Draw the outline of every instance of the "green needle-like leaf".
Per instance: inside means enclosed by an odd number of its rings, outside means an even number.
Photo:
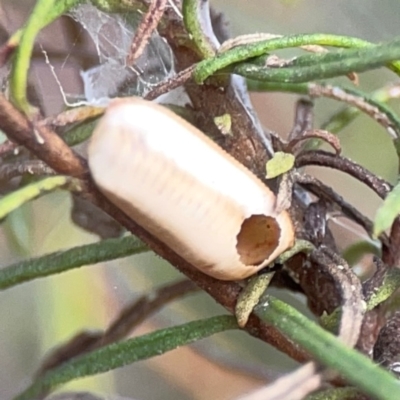
[[[201,13],[200,8],[203,7],[202,2],[197,0],[183,0],[182,5],[182,10],[185,27],[192,37],[196,45],[198,50],[204,58],[208,58],[213,57],[215,53],[211,44],[209,40],[205,34],[204,35],[201,19]]]
[[[0,291],[24,282],[43,277],[63,272],[71,269],[124,257],[148,251],[147,246],[133,236],[123,237],[123,238],[103,240],[97,243],[76,247],[68,250],[56,252],[39,257],[22,261],[4,268],[0,269]]]
[[[32,400],[38,397],[41,393],[50,391],[60,385],[75,379],[106,372],[121,367],[128,365],[134,362],[150,358],[154,356],[158,356],[176,348],[194,342],[212,335],[216,333],[237,328],[237,324],[235,318],[231,316],[223,315],[189,323],[161,330],[119,343],[115,343],[94,351],[88,354],[74,359],[49,372],[30,386],[28,389],[13,400]]]
[[[387,300],[392,295],[397,291],[400,286],[400,270],[396,268],[390,268],[386,274],[382,283],[377,290],[373,293],[368,301],[367,306],[367,311],[371,310],[381,303]]]
[[[25,203],[37,197],[43,193],[49,192],[66,185],[74,180],[70,178],[65,176],[53,176],[28,185],[5,196],[0,200],[0,220],[6,216],[13,211]]]
[[[371,43],[360,39],[344,36],[324,34],[304,34],[302,35],[293,35],[267,40],[261,41],[251,44],[242,45],[229,50],[211,59],[206,59],[198,64],[193,75],[196,82],[201,83],[210,76],[216,72],[233,64],[263,55],[274,50],[297,47],[307,45],[315,44],[325,46],[330,46],[354,49],[358,49],[374,47],[371,54],[375,52],[378,47]],[[347,57],[354,54],[354,50],[343,50],[338,52],[314,55],[312,56],[318,56],[318,59],[333,62],[335,58],[343,56]],[[398,72],[400,71],[398,63],[393,63],[391,68]],[[310,60],[310,56],[305,56],[306,60]],[[344,60],[339,60],[342,64]],[[353,71],[349,68],[348,72]],[[250,75],[246,77],[252,78]],[[312,78],[309,80],[316,80]]]
[[[18,46],[16,50],[13,65],[11,70],[10,89],[10,95],[17,107],[22,111],[29,115],[31,108],[27,99],[27,90],[28,74],[32,52],[37,34],[47,25],[59,17],[82,0],[37,0],[37,1],[24,28],[16,32],[9,40],[14,46]]]
[[[377,212],[374,223],[374,228],[373,230],[374,236],[378,237],[380,234],[391,226],[395,218],[399,215],[400,211],[400,184],[397,184],[393,189],[387,196],[383,203]]]
[[[246,63],[240,64],[233,68],[233,72],[254,80],[282,82],[283,83],[299,83],[331,78],[339,76],[345,75],[351,72],[362,72],[384,66],[390,62],[400,58],[400,43],[398,39],[385,44],[362,49],[339,50],[333,53],[329,53],[312,55],[314,61],[311,65],[287,67],[283,68],[268,68]],[[304,57],[310,57],[310,55],[305,55]]]
[[[93,120],[86,121],[75,126],[66,132],[63,138],[68,145],[72,147],[77,145],[89,139],[91,136],[98,122],[98,119],[91,119]]]
[[[326,331],[284,302],[270,296],[265,296],[254,311],[264,321],[272,324],[289,338],[307,351],[317,360],[326,366],[338,371],[349,383],[353,384],[363,392],[378,400],[398,400],[400,396],[400,382],[391,374],[372,362],[369,358],[355,350],[348,347],[332,334]]]

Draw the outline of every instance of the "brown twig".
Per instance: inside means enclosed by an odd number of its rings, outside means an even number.
[[[103,346],[119,340],[127,336],[132,330],[146,319],[168,303],[200,289],[192,281],[185,279],[172,284],[165,285],[151,292],[145,294],[133,303],[127,306],[110,326],[99,341],[97,347]]]
[[[377,341],[378,335],[386,321],[387,317],[385,303],[381,303],[367,312],[364,318],[363,325],[358,343],[357,344],[357,349],[370,356],[375,348]],[[373,276],[363,283],[364,300],[368,303],[372,296],[374,296],[384,282],[390,269],[389,265],[385,263],[379,258],[375,256],[373,262],[376,268],[376,270]],[[377,345],[379,347],[382,343]]]
[[[332,168],[346,173],[352,176],[369,187],[380,197],[384,200],[393,187],[386,181],[378,177],[360,165],[346,158],[323,151],[310,151],[301,154],[296,157],[296,167],[302,167],[308,165],[317,165]],[[399,248],[400,242],[400,220],[397,218],[393,224],[389,243],[383,239],[382,257],[384,262],[393,266],[399,262],[400,258],[400,252]]]
[[[5,98],[3,94],[0,94],[0,127],[10,139],[30,150],[34,154],[57,172],[75,177],[83,177],[86,173],[86,165],[85,161],[66,145],[64,141],[56,134],[45,126],[40,126],[30,121]]]
[[[313,127],[313,103],[310,101],[305,99],[301,99],[297,101],[295,109],[295,114],[293,127],[291,131],[288,136],[288,142],[290,143],[295,139],[302,136],[303,133],[312,129]]]
[[[276,143],[277,150],[280,149],[290,153],[296,154],[300,152],[303,146],[301,146],[302,142],[311,138],[317,138],[325,141],[333,147],[338,155],[341,151],[340,141],[337,136],[325,130],[317,129],[313,129],[313,103],[305,99],[301,99],[296,103],[295,110],[294,126],[288,136],[287,144],[282,144]]]
[[[303,227],[304,233],[305,238],[313,243],[317,247],[323,244],[328,231],[328,227],[327,223],[328,219],[328,201],[321,196],[318,200],[313,202],[308,205],[305,211],[303,219],[304,223]]]
[[[372,237],[373,233],[373,225],[372,221],[362,214],[354,207],[348,203],[338,194],[331,188],[312,176],[304,173],[298,173],[295,178],[297,183],[299,183],[308,190],[320,198],[325,199],[330,205],[337,204],[337,210],[344,214],[343,215],[352,220],[364,228],[368,235]],[[380,240],[388,246],[388,237],[384,234],[380,236]]]
[[[327,247],[321,245],[321,248],[314,250],[309,257],[326,273],[333,279],[337,291],[340,291],[342,301],[341,308],[342,306],[339,331],[339,336],[344,343],[353,347],[357,342],[359,337],[365,310],[363,291],[362,286],[360,281],[344,259]]]
[[[38,122],[38,126],[63,126],[74,123],[77,123],[88,120],[92,118],[98,117],[104,113],[105,109],[106,108],[102,107],[82,106],[84,107],[80,107],[67,110],[60,113],[55,116],[48,117]]]
[[[390,233],[389,242],[388,254],[384,256],[384,261],[394,267],[400,267],[400,219],[398,216],[394,221],[392,225]]]
[[[357,108],[365,113],[375,120],[391,133],[395,132],[394,125],[390,119],[386,114],[381,111],[375,106],[369,103],[363,98],[359,96],[351,94],[346,92],[341,88],[329,85],[321,85],[314,83],[308,84],[310,96],[315,97],[321,97],[321,96],[338,100],[344,103],[346,103]],[[398,136],[394,135],[394,139]]]
[[[161,19],[162,19],[167,2],[167,0],[154,0],[150,2],[150,4],[147,13],[143,17],[136,31],[135,35],[131,44],[130,51],[128,55],[126,60],[127,66],[131,66],[139,59],[143,52],[146,46],[149,41],[152,34],[156,29]]]
[[[352,176],[369,187],[383,200],[393,187],[388,182],[378,177],[360,165],[346,158],[320,150],[317,151],[310,151],[299,154],[296,158],[296,166],[298,168],[310,165],[316,165],[336,169]]]
[[[374,348],[373,355],[375,361],[388,369],[398,377],[400,376],[400,365],[399,361],[400,347],[400,312],[396,311],[391,317],[386,324],[381,330],[379,334]]]
[[[310,305],[321,315],[321,311],[333,312],[337,307],[341,307],[340,319],[337,334],[341,341],[350,347],[354,347],[358,340],[361,330],[365,308],[362,287],[360,281],[346,262],[346,261],[323,244],[310,253],[310,260],[318,270],[311,270],[307,268],[299,272],[298,277],[303,288],[308,296],[309,301],[319,302],[319,304]],[[323,370],[316,365],[306,364],[314,368],[313,372],[309,377],[314,383],[311,390],[316,390],[322,381]],[[299,399],[304,397],[295,397],[296,387],[287,392],[283,392],[284,396],[283,399]],[[269,389],[283,390],[277,380]],[[334,298],[340,298],[340,304],[331,303]],[[327,294],[333,289],[340,295]],[[296,386],[306,391],[306,387],[302,387],[300,383]],[[287,377],[296,376],[296,371]],[[333,380],[333,375],[329,377]],[[329,284],[326,279],[330,280]]]
[[[17,44],[16,44],[8,41],[1,46],[0,47],[0,68],[4,66],[9,59],[13,53],[17,46]]]
[[[155,86],[154,86],[152,90],[147,93],[144,98],[148,100],[153,100],[161,95],[169,92],[178,87],[183,85],[190,79],[195,68],[195,65],[193,65],[181,71],[168,80],[161,82]]]
[[[316,138],[324,141],[330,145],[335,150],[336,154],[341,154],[341,147],[340,142],[337,136],[325,130],[317,129],[313,129],[308,131],[304,131],[301,136],[295,138],[290,141],[286,147],[286,151],[293,153],[297,152],[297,148],[298,148],[300,143],[304,141],[312,138]]]
[[[15,152],[18,147],[18,145],[14,143],[9,140],[7,140],[1,144],[0,145],[0,157],[2,157],[9,154]]]
[[[25,174],[36,175],[52,175],[56,172],[47,165],[47,164],[40,160],[28,160],[20,162],[4,164],[0,166],[0,181],[7,181],[15,177],[20,176]]]
[[[66,343],[56,349],[43,361],[41,366],[37,373],[37,376],[43,375],[47,371],[56,367],[74,357],[79,356],[99,348],[126,338],[136,327],[153,314],[169,303],[188,294],[200,290],[191,280],[182,280],[174,283],[162,286],[151,292],[147,293],[124,308],[117,317],[104,332],[81,332]]]

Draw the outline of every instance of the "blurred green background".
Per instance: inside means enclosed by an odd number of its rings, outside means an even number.
[[[28,384],[42,357],[51,349],[83,329],[105,328],[122,307],[143,292],[180,276],[160,259],[150,254],[77,270],[19,286],[0,294],[0,399],[9,399]],[[269,347],[241,333],[236,332],[216,337],[190,347],[104,375],[76,382],[63,389],[79,389],[140,399],[231,399],[256,387],[296,364]],[[223,11],[230,22],[232,35],[259,32],[286,34],[291,33],[320,32],[352,35],[373,41],[385,40],[397,36],[400,6],[396,0],[280,0],[221,0],[210,2],[217,9]],[[65,193],[55,193],[25,206],[11,215],[0,228],[0,267],[25,258],[98,240],[97,238],[72,225],[69,218],[71,202]],[[398,162],[389,136],[381,127],[366,117],[360,117],[340,134],[344,154],[393,183],[397,179]],[[39,38],[39,42],[47,52],[57,54],[51,60],[66,92],[78,94],[82,93],[79,58],[88,56],[94,49],[82,32],[78,32],[74,43],[67,40],[68,23],[65,18],[45,29]],[[207,295],[197,294],[168,307],[144,324],[135,334],[139,334],[153,329],[223,312]],[[265,127],[283,135],[288,133],[292,125],[296,96],[284,94],[258,94],[253,95],[254,104]],[[373,193],[347,176],[332,171],[314,168],[312,172],[331,185],[349,201],[372,218],[380,202]],[[35,57],[31,71],[31,81],[38,94],[47,115],[61,111],[63,104],[58,86],[40,52]],[[4,29],[1,39],[21,26],[33,2],[25,0],[0,0],[0,24]],[[363,89],[372,90],[396,78],[392,73],[380,71],[372,71],[361,76],[360,84]],[[317,127],[340,107],[339,103],[329,100],[318,100],[315,109]],[[361,237],[345,227],[332,224],[333,230],[340,235],[340,244],[343,248]],[[286,299],[301,308],[303,299],[286,294]],[[4,67],[0,72],[0,79],[6,79],[7,71]]]

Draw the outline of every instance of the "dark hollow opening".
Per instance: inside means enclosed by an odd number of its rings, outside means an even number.
[[[255,266],[260,264],[269,257],[278,245],[280,234],[280,228],[275,218],[263,215],[253,215],[243,221],[240,231],[237,236],[237,243],[236,247],[241,261],[246,265],[253,265]]]

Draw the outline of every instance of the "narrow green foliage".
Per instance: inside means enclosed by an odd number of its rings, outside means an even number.
[[[375,237],[377,237],[384,231],[390,227],[394,221],[395,218],[399,215],[400,211],[400,184],[399,182],[387,196],[380,208],[378,210],[375,219],[373,232]]]
[[[397,137],[400,137],[400,119],[398,115],[392,110],[392,108],[385,104],[389,99],[387,95],[387,88],[384,90],[377,91],[371,95],[359,90],[352,87],[342,87],[341,89],[347,93],[361,97],[364,101],[375,107],[390,120],[391,124],[392,124]]]
[[[237,65],[233,68],[233,72],[254,80],[282,82],[283,83],[299,83],[331,78],[347,74],[351,72],[362,72],[383,66],[392,61],[400,59],[400,42],[398,39],[385,44],[362,49],[339,50],[331,53],[324,53],[313,55],[313,62],[311,65],[280,68],[272,68],[262,67],[246,63]],[[304,57],[309,57],[309,55],[305,55]],[[337,58],[333,58],[334,54]]]
[[[76,247],[68,250],[56,252],[39,257],[22,261],[4,268],[0,269],[0,291],[27,281],[59,273],[75,268],[83,266],[116,259],[148,251],[147,246],[133,236],[123,237],[123,238],[103,240],[97,243]]]
[[[39,196],[44,193],[49,192],[66,185],[74,180],[70,178],[65,176],[53,176],[28,185],[5,196],[0,200],[0,219],[4,218],[10,213],[27,202]]]
[[[382,283],[377,289],[377,291],[373,293],[368,301],[367,306],[367,311],[373,310],[376,306],[385,301],[395,293],[399,289],[400,285],[400,270],[396,268],[390,268],[386,274]]]
[[[50,371],[34,383],[25,391],[13,400],[32,400],[38,397],[42,393],[53,390],[59,385],[63,384],[75,379],[106,372],[121,367],[128,365],[134,362],[146,359],[163,354],[180,346],[186,345],[212,335],[216,333],[238,328],[235,318],[231,316],[223,315],[189,323],[161,330],[122,342],[109,345],[85,355],[75,358],[55,369]]]
[[[211,43],[209,41],[203,31],[201,20],[201,14],[199,8],[202,6],[200,0],[183,0],[182,7],[183,18],[185,26],[187,30],[191,36],[199,52],[203,58],[208,58],[213,57],[215,53]]]
[[[309,395],[306,400],[338,400],[355,399],[361,394],[356,388],[350,387],[342,387],[344,388],[339,388],[327,389],[314,394]]]
[[[66,143],[70,146],[74,146],[84,142],[90,138],[99,119],[97,118],[81,123],[67,131],[63,137]]]
[[[319,321],[321,326],[326,330],[333,333],[338,332],[342,312],[342,308],[338,306],[330,315],[325,312],[320,316]]]
[[[363,241],[356,242],[352,244],[345,249],[344,249],[342,253],[342,257],[347,261],[350,266],[354,266],[365,254],[373,254],[377,256],[381,255],[380,244],[381,243],[377,241],[373,242],[369,240],[361,240]]]
[[[367,52],[369,57],[373,57],[373,54],[378,51],[379,46],[375,46],[371,43],[360,39],[344,36],[324,34],[304,34],[302,35],[294,35],[261,41],[236,47],[216,56],[215,58],[205,60],[199,63],[194,73],[194,78],[197,83],[201,83],[210,76],[216,72],[229,66],[236,63],[260,56],[274,50],[297,47],[312,44],[348,48],[363,48],[374,47]],[[350,68],[345,73],[354,71],[351,64],[365,56],[365,52],[360,54],[354,50],[342,51],[331,53],[312,55],[317,56],[320,62],[333,62],[337,59],[339,63],[343,63],[345,54],[346,58],[352,57],[357,59],[345,64],[346,68]],[[280,71],[281,79],[267,79],[263,77],[261,80],[270,80],[284,82],[294,82],[294,80],[284,80]],[[389,60],[381,61],[379,65],[396,59],[391,51]],[[260,80],[260,77],[254,78],[250,76],[252,74],[244,74],[248,78]],[[242,71],[243,74],[246,70],[237,67],[234,72]],[[312,75],[309,80],[322,79]],[[396,62],[394,68],[398,72],[400,69]],[[289,68],[280,68],[275,71],[286,70]],[[399,45],[395,40],[392,44]],[[258,67],[258,71],[265,69]],[[381,45],[384,47],[389,45]],[[396,55],[400,59],[399,54]],[[369,69],[375,68],[373,66]]]
[[[289,153],[281,152],[276,152],[270,160],[266,164],[266,179],[271,179],[281,175],[289,171],[294,167],[295,159],[294,155]]]
[[[345,107],[333,115],[325,122],[321,125],[321,129],[325,129],[332,133],[338,133],[341,131],[353,121],[355,120],[355,118],[361,114],[361,111],[355,107]],[[309,147],[306,148],[309,149]]]
[[[35,39],[37,35],[43,27],[42,22],[45,17],[54,5],[54,0],[38,0],[23,30],[15,56],[13,66],[11,71],[10,90],[11,97],[18,108],[27,114],[29,114],[31,110],[26,96],[27,92],[28,73],[30,64],[31,55],[33,50]]]
[[[312,243],[307,240],[301,239],[296,239],[294,245],[290,248],[282,253],[281,254],[276,260],[277,263],[283,264],[285,263],[291,258],[297,254],[302,253],[308,253],[314,250],[316,248],[315,247]]]
[[[387,272],[384,278],[382,283],[370,297],[367,302],[366,310],[369,311],[371,310],[391,297],[400,287],[400,270],[396,268],[390,268]],[[341,307],[337,307],[331,314],[323,314],[320,318],[320,324],[327,330],[331,332],[336,332],[339,326],[341,314]]]
[[[11,71],[10,88],[10,94],[13,101],[18,108],[26,114],[28,114],[32,111],[27,98],[27,90],[28,74],[32,52],[37,34],[47,25],[59,17],[71,8],[80,2],[80,0],[37,0],[35,5],[24,28],[14,34],[9,40],[15,45],[18,44],[15,54]]]
[[[248,319],[254,308],[258,303],[261,297],[267,289],[275,273],[276,272],[267,272],[259,275],[257,274],[252,277],[248,279],[245,286],[239,295],[236,303],[235,310],[235,315],[239,326],[244,327],[247,323]]]
[[[396,113],[389,106],[385,104],[390,98],[390,88],[386,87],[378,90],[371,94],[361,91],[352,87],[334,86],[348,94],[357,96],[370,105],[375,107],[383,114],[387,117],[391,124],[392,131],[398,138],[400,134],[400,120]],[[332,133],[338,133],[351,123],[355,118],[363,112],[365,112],[362,108],[350,107],[346,107],[333,115],[329,120],[321,125],[321,129],[325,129]],[[317,139],[315,139],[308,142],[305,147],[306,150],[310,150],[318,148],[323,142]]]
[[[289,338],[307,351],[318,361],[324,365],[340,372],[341,376],[348,382],[357,386],[363,392],[378,400],[398,400],[400,396],[400,383],[395,377],[374,363],[367,357],[353,349],[349,348],[333,335],[323,329],[290,306],[279,300],[270,296],[265,296],[254,311],[261,319],[273,325]]]
[[[251,79],[247,79],[247,86],[249,91],[254,92],[281,92],[294,93],[302,95],[309,95],[309,90],[308,83],[299,83],[301,84],[291,83],[273,82],[253,80]]]

